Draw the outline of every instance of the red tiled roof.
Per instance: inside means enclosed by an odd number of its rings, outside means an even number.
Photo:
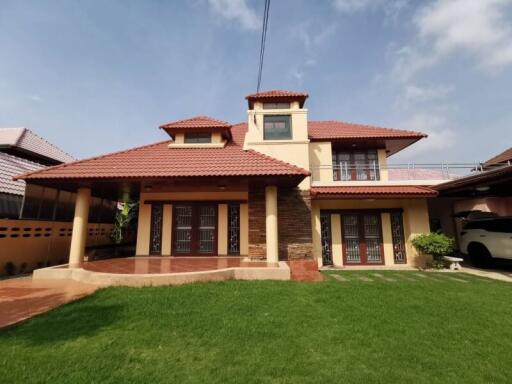
[[[165,129],[177,129],[200,128],[224,128],[228,129],[232,126],[229,123],[206,116],[198,116],[191,118],[177,121],[161,125],[160,128]]]
[[[40,179],[127,178],[217,176],[256,176],[279,175],[308,176],[309,172],[296,166],[275,159],[252,150],[243,150],[243,143],[248,124],[239,124],[232,127],[233,140],[223,148],[167,148],[170,141],[166,141],[109,154],[53,167],[19,176],[22,179]]]
[[[249,108],[252,110],[254,101],[268,101],[272,102],[281,101],[298,100],[301,108],[303,106],[305,101],[309,96],[307,93],[281,90],[272,90],[268,91],[260,92],[247,95],[246,98],[248,100]]]
[[[484,163],[485,166],[492,165],[500,164],[501,163],[505,163],[509,161],[512,161],[512,147],[495,156],[488,160]]]
[[[271,91],[267,91],[250,94],[246,96],[246,99],[271,98],[275,97],[279,98],[288,97],[293,97],[298,98],[296,97],[306,98],[310,95],[306,94],[308,93],[290,91],[282,90],[269,90]]]
[[[310,140],[316,141],[320,140],[339,139],[419,139],[427,136],[426,134],[419,132],[396,129],[373,126],[337,121],[308,121],[308,132]]]
[[[339,196],[346,197],[360,198],[383,197],[389,197],[393,198],[400,197],[432,197],[437,195],[437,192],[433,189],[421,186],[338,186],[334,187],[311,187],[311,193],[312,197],[319,198],[335,198]]]

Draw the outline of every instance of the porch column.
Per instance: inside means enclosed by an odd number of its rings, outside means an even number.
[[[84,257],[87,233],[88,219],[91,196],[91,192],[90,188],[79,188],[77,192],[74,217],[69,257],[69,266],[79,266],[83,261]]]
[[[266,217],[266,246],[267,262],[274,263],[278,263],[278,226],[277,193],[277,186],[266,186],[265,191]]]

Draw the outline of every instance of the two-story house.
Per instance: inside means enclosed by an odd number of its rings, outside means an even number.
[[[373,265],[379,266],[418,265],[424,263],[411,246],[410,240],[416,234],[429,231],[427,199],[436,195],[435,191],[419,183],[390,175],[394,170],[387,167],[387,158],[426,136],[422,133],[332,121],[310,121],[305,106],[308,95],[300,92],[270,91],[248,95],[247,123],[233,124],[202,116],[165,124],[160,127],[170,138],[164,141],[33,172],[21,176],[27,183],[63,189],[77,194],[75,216],[69,262],[78,266],[83,260],[83,238],[91,196],[110,199],[131,199],[140,201],[136,255],[173,256],[211,256],[236,255],[277,264],[278,260],[315,259],[319,265],[350,266]]]

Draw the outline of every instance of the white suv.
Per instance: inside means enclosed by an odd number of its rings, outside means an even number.
[[[482,266],[486,266],[490,264],[493,259],[507,259],[512,260],[512,217],[496,217],[494,218],[481,219],[468,221],[465,225],[461,233],[460,240],[460,248],[461,252],[468,255],[474,264]]]

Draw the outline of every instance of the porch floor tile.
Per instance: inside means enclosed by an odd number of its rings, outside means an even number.
[[[259,267],[257,268],[267,267],[267,262],[259,262],[245,261],[245,257],[207,257],[203,256],[191,257],[135,257],[115,259],[107,259],[82,263],[82,269],[97,272],[123,274],[157,274],[172,273],[195,272],[221,269],[239,267]]]

